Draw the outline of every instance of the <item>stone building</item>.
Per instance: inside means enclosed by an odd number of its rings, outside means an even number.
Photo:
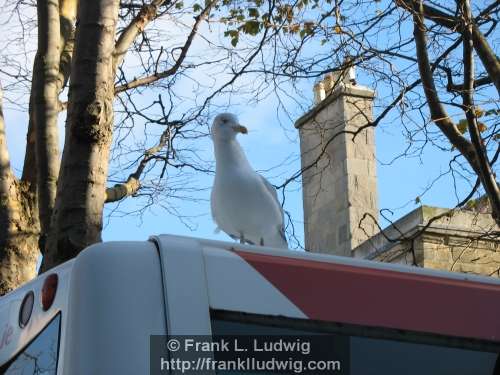
[[[297,120],[295,125],[300,135],[306,249],[313,252],[324,252],[339,255],[363,258],[384,262],[409,264],[423,267],[500,277],[500,241],[498,235],[499,229],[489,214],[475,210],[454,210],[424,206],[419,207],[380,232],[377,225],[378,217],[377,181],[375,151],[374,127],[364,127],[372,117],[373,100],[375,96],[373,90],[356,84],[354,75],[352,71],[343,74],[330,74],[315,85],[315,104],[313,108]]]

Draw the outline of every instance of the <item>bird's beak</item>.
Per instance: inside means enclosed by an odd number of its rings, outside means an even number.
[[[238,125],[233,127],[233,130],[238,133],[247,134],[248,132],[247,128],[244,126],[238,124]]]

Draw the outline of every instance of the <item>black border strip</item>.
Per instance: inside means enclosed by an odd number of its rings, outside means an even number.
[[[462,337],[447,336],[435,334],[396,329],[380,327],[373,327],[349,324],[279,316],[264,315],[215,309],[210,309],[211,319],[221,320],[245,323],[250,323],[278,327],[289,328],[321,333],[337,333],[354,336],[385,339],[399,341],[439,346],[459,348],[485,352],[500,353],[500,343],[496,342]]]

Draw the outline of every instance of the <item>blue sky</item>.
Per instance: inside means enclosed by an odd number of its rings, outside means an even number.
[[[445,207],[451,207],[458,202],[451,189],[452,183],[448,175],[443,177],[423,196],[425,189],[439,174],[448,169],[450,153],[441,151],[432,146],[426,147],[420,157],[407,157],[401,158],[388,165],[386,164],[404,149],[407,141],[401,132],[401,123],[388,121],[382,123],[376,130],[376,135],[379,208],[385,208],[393,211],[392,219],[396,219],[416,208],[415,200],[417,196],[421,197],[422,204]],[[187,217],[182,220],[166,211],[160,204],[151,206],[140,215],[135,215],[134,211],[141,208],[144,202],[140,199],[128,198],[120,203],[120,214],[109,215],[116,205],[107,205],[103,240],[143,240],[154,234],[166,233],[225,240],[231,240],[223,233],[214,234],[215,226],[210,215],[209,197],[213,176],[200,173],[191,178],[190,183],[207,189],[196,193],[198,201],[175,200],[176,209]],[[253,106],[237,105],[230,109],[239,116],[241,123],[246,125],[249,130],[249,135],[240,135],[239,139],[252,165],[274,184],[279,185],[289,176],[300,168],[298,134],[291,123],[285,124],[278,120],[276,112],[277,103],[275,98],[271,98]],[[8,144],[13,166],[18,174],[21,170],[24,154],[26,127],[26,114],[7,108],[5,115]],[[299,241],[303,242],[302,196],[298,182],[287,191],[285,206],[292,216]],[[206,138],[200,141],[199,147],[209,160],[213,160],[211,139]],[[303,86],[309,86],[309,94],[304,88],[304,94],[309,96],[312,103],[312,82],[305,82]],[[60,130],[62,135],[63,127],[63,119],[61,119]],[[298,244],[291,240],[294,247]]]
[[[379,208],[392,210],[391,220],[395,220],[416,208],[415,197],[420,197],[421,204],[445,207],[453,207],[458,200],[454,193],[452,177],[448,174],[433,183],[438,176],[449,169],[448,164],[453,154],[449,151],[443,151],[429,144],[417,156],[400,158],[388,163],[403,151],[409,143],[403,132],[400,117],[394,114],[386,118],[376,129],[376,148],[378,163],[378,186]],[[229,97],[220,96],[215,103],[222,107],[229,107],[230,111],[238,115],[241,123],[247,126],[249,134],[239,139],[252,165],[274,184],[279,185],[300,168],[298,134],[293,125],[294,120],[299,117],[312,102],[312,80],[305,80],[298,83],[303,108],[296,106],[290,98],[281,98],[292,115],[288,119],[278,105],[278,98],[272,92],[263,100],[249,104],[246,100],[248,96],[233,94]],[[154,234],[167,233],[217,239],[230,240],[224,233],[214,234],[215,225],[211,220],[209,198],[213,176],[195,172],[181,183],[199,188],[189,199],[177,199],[169,201],[159,198],[138,216],[135,212],[144,206],[144,199],[128,198],[119,204],[106,205],[103,236],[103,240],[143,240]],[[8,144],[13,166],[18,174],[22,168],[27,124],[27,115],[7,103],[5,113]],[[290,212],[299,242],[303,243],[302,195],[299,182],[289,186],[286,192],[285,209]],[[211,140],[207,137],[192,143],[207,162],[213,161]],[[145,131],[140,124],[133,130],[134,138],[131,144],[145,142],[147,147],[152,147],[155,137],[144,138]],[[378,89],[375,113],[380,112],[380,100],[390,95],[382,85]],[[371,79],[362,70],[357,72],[359,84],[371,86]],[[145,97],[137,99],[146,101],[162,91],[155,89],[146,91]],[[457,189],[461,197],[468,193],[467,186],[459,184]],[[251,90],[253,82],[251,77],[242,82],[241,86],[247,86]],[[206,72],[198,78],[202,81],[209,79],[212,72]],[[195,91],[185,86],[185,96],[196,95]],[[195,42],[195,51],[202,56],[203,47]],[[60,120],[60,131],[63,135],[64,114]],[[217,113],[215,109],[210,115],[209,123]],[[125,178],[130,171],[126,170],[120,175]],[[291,247],[298,247],[298,243],[290,241]],[[120,168],[120,164],[114,164],[114,171]],[[180,220],[174,210],[182,215]],[[432,189],[426,189],[432,184]]]

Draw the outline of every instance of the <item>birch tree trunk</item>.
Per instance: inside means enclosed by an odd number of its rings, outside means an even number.
[[[54,214],[42,267],[42,271],[74,257],[85,247],[101,240],[103,206],[105,201],[106,181],[108,169],[109,152],[112,139],[114,84],[113,56],[115,31],[117,23],[119,0],[103,0],[94,2],[83,1],[79,4],[74,56],[70,80],[68,115],[66,125],[66,139],[61,164]]]

